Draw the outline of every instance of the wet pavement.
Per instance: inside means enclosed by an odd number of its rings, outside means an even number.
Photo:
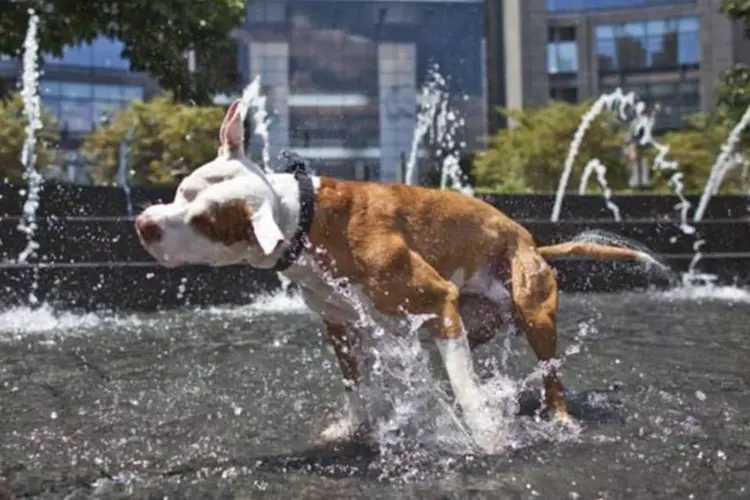
[[[554,430],[531,415],[536,397],[525,391],[521,406],[502,422],[503,444],[491,455],[449,452],[421,445],[405,429],[402,442],[376,443],[354,442],[333,447],[316,445],[316,436],[339,412],[343,399],[334,359],[324,346],[319,322],[304,311],[297,300],[278,296],[244,308],[206,308],[140,315],[60,312],[17,308],[0,314],[0,498],[195,498],[382,499],[421,498],[553,499],[750,498],[750,294],[729,290],[712,296],[632,293],[563,296],[560,318],[561,351],[569,351],[561,372],[579,418],[580,430]],[[512,343],[517,353],[505,367],[507,380],[519,381],[534,369],[528,348],[520,338]],[[499,339],[479,352],[484,361],[502,358],[503,341]],[[414,418],[424,423],[441,420],[437,410],[415,412]]]

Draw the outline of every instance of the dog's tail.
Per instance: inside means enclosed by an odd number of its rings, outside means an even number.
[[[538,247],[537,250],[541,256],[547,260],[552,260],[569,257],[585,257],[602,260],[628,260],[646,262],[650,263],[655,260],[652,256],[645,252],[633,249],[602,244],[576,241],[567,242],[548,246]]]
[[[650,249],[636,241],[611,232],[596,229],[583,231],[567,242],[536,248],[542,257],[550,261],[568,257],[583,257],[602,260],[634,261],[643,263],[650,267],[654,267],[664,270],[669,270],[668,266],[658,260],[656,256]]]

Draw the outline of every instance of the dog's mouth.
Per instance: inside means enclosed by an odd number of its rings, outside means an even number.
[[[160,265],[169,268],[175,268],[183,266],[187,264],[187,262],[171,258],[169,256],[165,256],[160,259],[157,259]]]
[[[174,257],[160,250],[157,245],[150,245],[144,243],[143,246],[146,251],[156,260],[159,265],[168,268],[175,268],[186,265],[186,261]]]

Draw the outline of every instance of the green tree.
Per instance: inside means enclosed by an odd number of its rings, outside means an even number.
[[[517,126],[499,130],[489,139],[487,149],[476,156],[473,174],[478,188],[510,192],[527,191],[550,193],[556,189],[570,144],[584,114],[592,105],[591,100],[578,104],[555,102],[540,108],[520,111],[501,109],[502,113],[515,122]],[[608,169],[607,179],[612,187],[622,187],[626,184],[627,176],[622,150],[624,135],[624,130],[610,113],[602,113],[591,125],[586,134],[575,162],[574,171],[580,175],[586,163],[593,158],[599,158]],[[569,191],[577,190],[578,184],[575,173],[568,186]]]
[[[135,101],[130,107],[116,115],[111,124],[92,132],[84,141],[83,149],[92,161],[91,174],[97,184],[113,183],[116,176],[120,142],[132,132],[129,161],[131,173],[130,182],[136,184],[162,184],[174,182],[174,174],[179,171],[189,171],[216,157],[218,145],[218,132],[225,112],[219,107],[204,107],[185,105],[175,102],[169,94],[164,94],[147,102]]]
[[[0,102],[0,178],[5,178],[17,182],[22,179],[24,167],[21,162],[21,154],[26,136],[25,128],[28,122],[23,112],[23,102],[19,93],[10,94],[8,99]],[[43,110],[42,118],[43,128],[37,131],[36,164],[42,168],[48,165],[53,161],[56,152],[55,145],[59,140],[58,128],[54,120],[47,112]]]
[[[734,122],[738,121],[750,104],[750,66],[743,64],[736,64],[725,72],[722,76],[716,97],[721,113]],[[720,10],[733,20],[744,22],[744,35],[750,38],[750,0],[722,0]]]
[[[686,192],[702,192],[715,162],[721,152],[721,148],[730,132],[732,124],[722,117],[700,113],[687,118],[685,128],[680,130],[667,133],[664,137],[658,140],[670,147],[668,160],[676,161],[683,176],[682,180]],[[742,168],[739,166],[731,171],[725,178],[720,191],[726,193],[743,192],[747,187]],[[661,191],[669,189],[667,183],[673,172],[663,171],[655,180],[656,187]],[[653,161],[654,155],[653,151],[649,155]]]
[[[211,95],[224,87],[229,69],[227,62],[236,51],[230,32],[241,23],[245,15],[245,0],[69,0],[52,2],[48,0],[4,1],[0,13],[0,54],[20,55],[29,17],[28,9],[32,8],[40,15],[39,38],[40,52],[60,56],[64,47],[92,41],[99,35],[122,41],[124,46],[123,56],[129,58],[133,70],[146,72],[156,78],[162,87],[169,90],[181,101],[209,102]],[[196,50],[200,71],[190,73],[185,56],[190,49]]]

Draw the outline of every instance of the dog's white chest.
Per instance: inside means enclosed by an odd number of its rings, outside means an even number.
[[[368,297],[363,292],[361,286],[349,284],[343,281],[334,280],[328,277],[308,257],[302,257],[298,265],[294,265],[284,274],[298,285],[304,302],[312,311],[326,318],[339,322],[346,323],[358,321],[364,316],[371,316],[377,312]]]

